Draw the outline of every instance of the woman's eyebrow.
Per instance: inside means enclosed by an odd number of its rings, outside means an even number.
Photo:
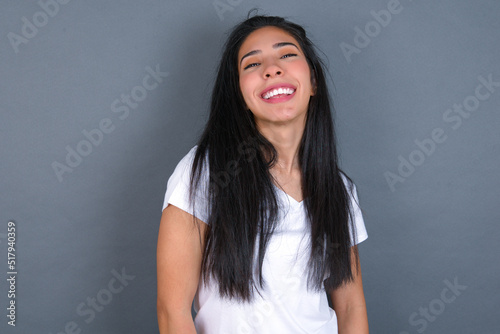
[[[275,49],[283,47],[289,45],[293,46],[299,50],[300,50],[294,43],[288,42],[281,42],[273,44],[273,48]],[[242,57],[240,61],[240,67],[242,62],[246,57],[261,53],[263,52],[260,50],[253,50],[247,53],[243,56]]]

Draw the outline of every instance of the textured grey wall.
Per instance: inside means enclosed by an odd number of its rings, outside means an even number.
[[[74,1],[60,0],[22,1],[0,1],[0,277],[0,333],[157,333],[155,247],[166,180],[181,157],[192,147],[206,119],[211,83],[226,31],[245,16],[250,8],[261,7],[264,13],[286,16],[305,26],[313,40],[326,55],[336,88],[335,99],[343,166],[356,182],[370,237],[360,248],[371,333],[498,333],[500,274],[498,263],[499,218],[500,88],[500,2],[493,0],[468,0],[285,1],[215,0],[194,2],[168,1]],[[7,297],[8,221],[16,222],[16,299]],[[7,325],[10,299],[16,301],[16,327]]]

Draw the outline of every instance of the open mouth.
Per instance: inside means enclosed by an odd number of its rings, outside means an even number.
[[[287,87],[279,87],[281,88],[273,89],[272,89],[263,94],[262,93],[262,98],[266,99],[277,98],[290,95],[294,93],[295,91],[295,89]]]

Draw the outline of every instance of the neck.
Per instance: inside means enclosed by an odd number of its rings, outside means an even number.
[[[277,162],[273,169],[278,169],[281,174],[289,174],[299,169],[298,152],[303,133],[304,132],[305,120],[301,120],[292,124],[281,125],[273,124],[269,124],[259,125],[259,130],[274,147],[278,153]]]

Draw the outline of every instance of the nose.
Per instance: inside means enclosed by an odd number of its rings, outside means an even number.
[[[277,70],[274,74],[273,76],[272,72],[268,73],[267,72],[265,76],[268,78],[275,76],[279,76],[283,73],[279,70]]]
[[[274,63],[270,63],[265,69],[264,74],[265,78],[269,78],[277,76],[281,76],[283,74],[283,70],[277,65]]]

